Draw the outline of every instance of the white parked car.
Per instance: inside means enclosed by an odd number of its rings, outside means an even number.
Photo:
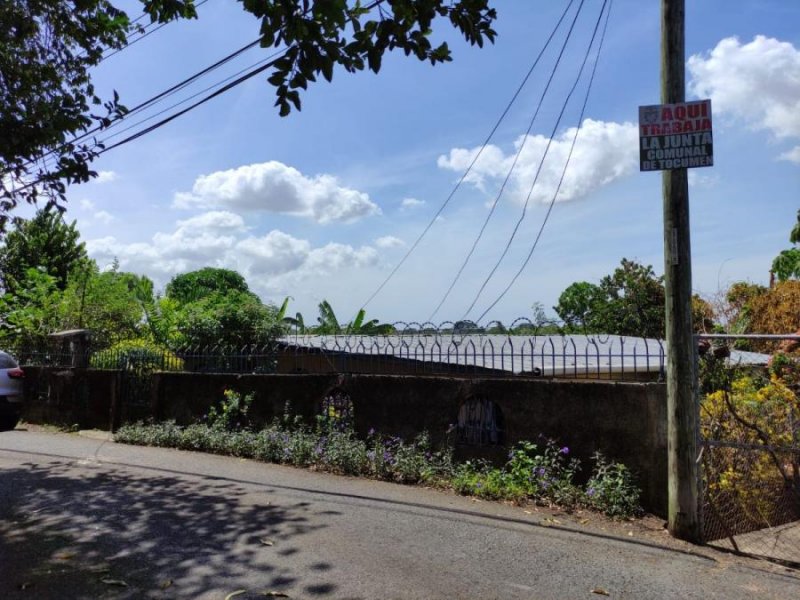
[[[13,429],[19,420],[22,408],[23,398],[23,383],[24,373],[12,356],[0,350],[0,431]]]

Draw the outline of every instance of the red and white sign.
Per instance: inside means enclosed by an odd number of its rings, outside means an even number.
[[[710,100],[639,107],[640,147],[640,171],[650,171],[713,166],[713,146],[711,104]]]

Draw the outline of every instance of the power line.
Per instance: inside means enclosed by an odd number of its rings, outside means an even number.
[[[546,146],[524,204],[522,212],[513,229],[503,251],[473,299],[471,304],[464,314],[464,319],[470,313],[488,284],[505,258],[526,216],[531,197],[540,175],[554,138],[572,95],[577,87],[595,40],[608,0],[604,0],[590,42],[574,83],[565,99],[558,117],[549,137]]]
[[[99,144],[104,144],[109,140],[118,136],[125,132],[130,130],[190,101],[191,100],[225,83],[250,70],[260,66],[269,61],[272,61],[267,67],[271,66],[275,62],[271,59],[278,58],[289,49],[285,48],[257,62],[203,89],[180,101],[175,103],[164,109],[156,113],[138,121],[109,136],[103,138]],[[258,70],[255,74],[262,71]]]
[[[45,160],[69,146],[80,142],[100,131],[107,131],[117,126],[124,120],[148,108],[180,91],[204,76],[216,70],[231,61],[260,43],[260,37],[227,55],[214,63],[150,98],[140,103],[129,110],[123,115],[115,119],[107,126],[98,125],[82,134],[70,140],[59,147],[44,154],[39,160]],[[29,161],[28,165],[35,161]]]
[[[529,135],[537,118],[551,84],[565,48],[573,32],[576,23],[584,4],[584,0],[581,0],[568,32],[560,53],[548,79],[526,131],[521,144],[519,146],[506,176],[502,183],[482,226],[462,264],[445,293],[428,320],[432,321],[447,299],[457,283],[474,253],[495,211],[528,140]],[[551,34],[536,62],[540,59],[553,37]],[[573,3],[571,0],[557,26],[559,26]]]
[[[103,154],[113,149],[135,140],[165,125],[175,119],[233,88],[248,80],[258,74],[273,66],[280,58],[291,46],[279,52],[279,56],[272,60],[229,83],[218,90],[186,108],[112,145],[101,150],[98,154]]]
[[[506,287],[498,296],[483,312],[477,320],[480,321],[497,305],[516,282],[530,262],[549,218],[562,185],[572,156],[588,102],[607,29],[614,0],[609,0],[605,21],[599,42],[597,52],[578,121],[568,155],[558,183],[541,226],[525,260]],[[606,3],[604,0],[604,9]]]
[[[382,290],[399,270],[418,246],[430,229],[458,191],[496,132],[525,86],[538,63],[543,53],[555,34],[574,0],[570,0],[569,4],[562,14],[553,30],[548,38],[547,42],[524,77],[482,144],[479,150],[451,191],[424,229],[409,249],[390,273],[361,306],[365,309],[370,303]]]

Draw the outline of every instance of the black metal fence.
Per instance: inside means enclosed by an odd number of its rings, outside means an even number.
[[[59,346],[16,349],[16,355],[21,364],[72,367],[76,366],[137,372],[169,371],[234,373],[294,373],[453,374],[480,376],[510,376],[593,379],[658,380],[662,379],[665,362],[665,348],[661,340],[619,336],[564,335],[540,335],[443,330],[410,327],[382,335],[344,334],[320,335],[288,335],[268,345],[218,346],[193,346],[169,349],[133,342],[102,350],[89,349],[78,352]]]
[[[707,543],[741,553],[800,565],[800,351],[800,336],[718,336],[700,336],[699,373],[700,377],[699,432],[703,534]],[[769,358],[761,365],[736,361],[735,347],[757,352]]]

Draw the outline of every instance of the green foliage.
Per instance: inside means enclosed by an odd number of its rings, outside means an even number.
[[[145,277],[118,271],[116,265],[109,271],[100,272],[95,262],[87,263],[84,271],[77,271],[71,276],[58,304],[58,329],[86,328],[92,330],[92,344],[95,349],[107,348],[120,341],[139,338],[143,330],[145,314],[141,300],[143,290],[152,289],[152,282]]]
[[[67,279],[67,285],[63,291],[58,288],[56,279],[37,269],[29,269],[25,275],[25,287],[16,289],[14,294],[7,293],[0,297],[0,309],[5,317],[0,323],[0,337],[13,344],[37,345],[45,341],[48,334],[61,330],[83,328],[92,329],[92,343],[94,348],[99,350],[107,348],[121,341],[139,338],[143,332],[145,313],[141,299],[153,287],[149,279],[116,270],[116,266],[110,271],[100,272],[94,261],[86,260],[81,263],[81,269],[74,270]]]
[[[148,374],[157,370],[180,370],[184,362],[178,357],[165,348],[145,339],[119,341],[108,349],[92,353],[90,360],[90,367],[104,369],[121,369],[141,374]]]
[[[592,311],[594,305],[601,301],[601,291],[599,287],[588,282],[575,282],[566,288],[559,297],[558,304],[553,308],[565,324],[565,328],[569,331],[578,331],[588,334],[588,329],[591,325],[593,316]]]
[[[80,241],[80,234],[76,227],[76,222],[66,223],[60,212],[53,210],[39,210],[32,219],[19,222],[13,230],[9,232],[0,249],[0,286],[10,294],[29,287],[30,283],[27,278],[30,269],[36,269],[52,277],[57,288],[61,290],[65,289],[70,273],[87,260],[87,256],[84,243]]]
[[[237,272],[225,269],[205,268],[176,276],[167,286],[166,296],[158,301],[148,315],[149,326],[154,339],[173,348],[187,345],[240,347],[251,344],[267,345],[283,332],[286,325],[274,306],[263,304],[256,294],[250,291],[243,277]]]
[[[636,484],[633,475],[627,467],[620,463],[610,463],[601,453],[596,453],[594,457],[595,464],[592,475],[585,487],[585,495],[586,503],[591,507],[602,512],[611,517],[629,517],[642,512],[639,504],[640,490]]]
[[[785,281],[789,279],[800,279],[800,210],[798,210],[797,218],[797,222],[790,233],[789,240],[795,247],[782,251],[774,260],[772,264],[772,270],[780,281]]]
[[[578,282],[571,285],[561,294],[558,305],[554,309],[565,322],[568,331],[645,337],[662,339],[665,334],[665,295],[663,277],[657,277],[652,268],[627,259],[622,259],[621,264],[612,274],[604,277],[598,285],[585,282]]]
[[[7,293],[0,295],[0,338],[3,344],[13,346],[22,343],[27,343],[35,346],[45,341],[48,334],[57,329],[57,319],[58,307],[62,294],[57,288],[57,283],[55,278],[35,268],[30,268],[24,275],[26,286],[17,290],[15,294]]]
[[[781,251],[777,257],[773,260],[772,269],[779,281],[785,281],[791,279],[800,279],[800,246]]]
[[[127,111],[116,94],[106,102],[97,95],[90,76],[90,69],[99,63],[107,49],[118,49],[126,44],[127,35],[134,30],[126,14],[106,0],[6,0],[0,4],[0,71],[4,83],[0,87],[0,186],[0,233],[4,230],[9,214],[20,201],[35,203],[41,197],[47,198],[48,206],[65,202],[66,183],[86,182],[97,174],[88,167],[101,148],[90,137],[79,143],[71,140],[97,126],[104,126]],[[159,20],[195,16],[193,2],[152,2],[148,0],[151,15]],[[51,160],[51,166],[44,166],[45,155]]]
[[[166,286],[166,297],[183,304],[194,302],[216,296],[236,293],[251,294],[248,286],[243,276],[236,271],[220,268],[206,267],[201,269],[175,276]]]
[[[98,126],[106,126],[127,112],[116,93],[105,102],[95,92],[89,71],[101,61],[105,50],[123,48],[129,34],[140,29],[131,25],[127,15],[105,0],[9,0],[0,4],[0,31],[8,32],[0,41],[0,70],[5,84],[0,88],[0,213],[0,232],[4,229],[10,213],[20,200],[35,203],[41,194],[53,205],[65,203],[66,183],[84,183],[96,175],[89,167],[103,147],[87,135],[84,141],[71,141]],[[434,45],[431,31],[435,21],[449,23],[471,44],[480,46],[496,37],[492,25],[497,15],[486,0],[378,0],[369,4],[326,0],[242,0],[242,7],[260,21],[260,47],[286,48],[284,53],[274,62],[268,81],[276,90],[276,104],[282,117],[301,107],[300,93],[321,76],[331,82],[336,65],[351,73],[367,69],[379,73],[384,53],[395,50],[433,64],[451,61],[451,52],[446,41]],[[163,22],[197,16],[193,0],[141,0],[152,21]],[[51,154],[56,166],[46,167],[40,159]],[[34,179],[38,185],[25,184]]]
[[[331,82],[336,64],[351,73],[368,69],[376,73],[380,70],[384,52],[396,50],[434,64],[451,61],[451,52],[446,42],[433,46],[431,31],[435,20],[447,21],[460,32],[470,44],[482,46],[486,40],[493,41],[496,34],[491,26],[496,16],[495,10],[488,7],[488,0],[393,0],[389,2],[382,0],[367,5],[360,2],[295,0],[259,2],[254,0],[244,0],[243,8],[261,20],[261,47],[287,47],[287,51],[276,62],[268,82],[276,88],[276,103],[282,116],[288,115],[293,108],[299,110],[301,106],[300,93],[321,76]]]
[[[340,324],[331,305],[327,300],[323,300],[318,306],[319,311],[318,324],[314,329],[314,333],[319,335],[328,334],[374,335],[380,335],[390,333],[394,330],[392,324],[380,324],[377,319],[366,320],[366,316],[365,309],[360,309],[353,321],[344,325]],[[295,322],[302,325],[302,316],[298,314],[299,320]]]
[[[230,427],[231,421],[220,422],[218,411],[214,421],[180,427],[173,422],[153,424],[128,424],[118,430],[114,440],[123,443],[159,446],[224,454],[356,476],[367,476],[405,484],[424,483],[450,487],[459,493],[489,499],[503,499],[521,502],[531,499],[540,504],[557,505],[567,509],[582,506],[592,507],[614,517],[628,517],[639,513],[639,491],[631,474],[623,465],[609,463],[598,454],[592,477],[584,490],[573,481],[580,467],[577,460],[569,458],[569,450],[547,440],[542,446],[524,441],[514,448],[505,469],[493,468],[483,461],[454,464],[450,447],[435,452],[426,433],[410,442],[370,431],[365,441],[357,438],[352,429],[340,431],[325,428],[314,430],[296,424],[293,418],[284,419],[289,425],[278,421],[258,432]],[[238,394],[231,406],[246,400]]]
[[[218,407],[214,406],[210,407],[207,417],[207,423],[212,428],[233,431],[249,427],[249,412],[254,399],[254,394],[250,393],[243,396],[234,390],[226,389],[223,394],[223,399]]]

